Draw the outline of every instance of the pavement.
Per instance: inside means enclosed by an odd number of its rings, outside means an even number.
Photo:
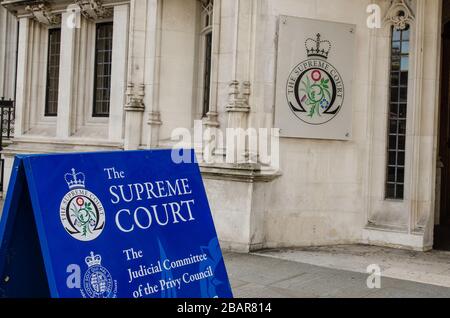
[[[291,249],[267,250],[252,254],[223,253],[232,287],[234,296],[238,298],[416,298],[450,298],[450,252],[433,251],[427,252],[417,252],[371,246],[357,245],[343,245],[339,246],[317,247]],[[367,284],[367,265],[376,264],[381,270],[381,285],[379,289],[368,289]],[[0,200],[0,216],[4,201]]]
[[[380,288],[370,289],[366,286],[369,273],[355,271],[363,262],[358,263],[350,270],[342,269],[344,262],[340,264],[338,260],[348,258],[353,254],[355,258],[364,258],[363,253],[371,252],[365,263],[370,265],[372,261],[378,261],[378,264],[393,264],[394,269],[401,264],[408,264],[420,262],[427,258],[428,253],[421,253],[411,256],[411,252],[372,247],[355,246],[313,248],[304,250],[280,250],[264,251],[257,254],[247,254],[223,253],[235,298],[450,298],[450,288],[435,284],[418,282],[415,277],[427,276],[422,270],[426,267],[410,265],[416,271],[411,277],[416,280],[387,277],[382,270],[381,284]],[[450,253],[431,252],[433,260],[428,263],[438,267],[434,259],[439,259],[443,267],[446,259],[450,261]],[[314,253],[319,254],[323,259],[328,254],[328,262],[319,262],[319,258],[311,257]],[[302,254],[311,256],[305,259],[308,263],[300,261]],[[337,264],[330,264],[330,257],[336,260]],[[309,264],[313,262],[320,265]],[[409,272],[407,267],[404,272]]]
[[[366,274],[368,265],[376,264],[381,269],[383,277],[386,277],[412,281],[444,287],[450,287],[450,252],[433,250],[428,252],[421,252],[364,245],[339,245],[335,246],[315,247],[278,250],[268,250],[257,253],[257,255],[279,258],[285,260],[298,262],[330,268],[351,271]]]

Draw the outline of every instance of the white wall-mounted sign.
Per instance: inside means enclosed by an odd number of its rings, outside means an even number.
[[[287,137],[342,140],[350,140],[352,133],[352,85],[356,26],[354,25],[300,18],[281,16],[279,24],[276,104],[275,115],[275,127],[280,128],[280,136]]]

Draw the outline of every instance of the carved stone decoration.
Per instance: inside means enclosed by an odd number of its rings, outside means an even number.
[[[83,16],[88,19],[95,20],[96,20],[109,17],[112,15],[112,10],[109,8],[105,8],[100,0],[75,0],[77,5],[80,7],[80,11]]]
[[[49,6],[44,2],[43,2],[35,4],[29,5],[28,4],[25,8],[26,11],[32,14],[34,19],[40,23],[45,25],[49,25],[58,24],[61,22],[61,16],[52,13]]]
[[[205,125],[208,127],[214,127],[216,128],[220,126],[220,124],[218,120],[219,114],[218,112],[210,110],[206,115],[206,117],[204,120]]]
[[[244,140],[242,132],[248,129],[248,117],[250,110],[250,100],[251,91],[250,93],[251,83],[248,81],[243,81],[241,85],[239,81],[233,80],[229,85],[230,90],[229,95],[229,101],[226,109],[228,116],[227,128],[236,129],[239,135],[237,140]],[[248,144],[244,143],[239,145],[237,145],[235,162],[238,164],[246,164],[250,163],[250,159],[255,157],[255,154],[250,154]],[[252,160],[255,162],[258,160]]]
[[[128,111],[139,111],[143,112],[145,108],[144,102],[145,90],[145,86],[142,84],[139,85],[137,91],[134,90],[134,85],[133,83],[129,83],[127,87],[127,93],[126,91],[127,98],[127,102],[125,106],[125,110]]]
[[[158,125],[158,126],[162,125],[161,116],[160,112],[156,111],[150,111],[148,115],[148,119],[147,123],[150,125]]]
[[[413,12],[409,5],[407,4],[406,0],[392,0],[389,8],[384,19],[384,22],[392,25],[398,30],[403,30],[410,24],[415,21],[415,17]]]
[[[233,80],[229,85],[230,90],[229,95],[229,102],[226,108],[229,112],[237,111],[246,112],[250,111],[249,101],[251,84],[247,81],[243,82],[241,87],[239,81]]]

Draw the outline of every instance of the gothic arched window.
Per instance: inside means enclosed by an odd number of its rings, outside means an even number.
[[[385,21],[391,25],[390,50],[389,96],[388,115],[386,184],[386,188],[385,195],[387,199],[404,200],[405,184],[405,178],[407,119],[408,99],[408,89],[410,65],[410,55],[411,23],[415,20],[412,12],[405,0],[393,0],[386,16]]]

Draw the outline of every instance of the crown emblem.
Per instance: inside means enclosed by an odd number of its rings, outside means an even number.
[[[308,57],[321,57],[327,59],[329,54],[331,50],[331,42],[327,40],[321,40],[321,35],[319,32],[316,36],[316,40],[309,38],[305,41],[305,45]]]
[[[85,177],[84,173],[76,173],[75,169],[72,169],[70,173],[65,174],[65,180],[68,185],[69,189],[85,188]]]
[[[85,257],[85,261],[89,268],[90,267],[100,265],[101,265],[101,261],[102,259],[100,255],[94,255],[93,251],[92,253],[91,251],[90,256]]]

